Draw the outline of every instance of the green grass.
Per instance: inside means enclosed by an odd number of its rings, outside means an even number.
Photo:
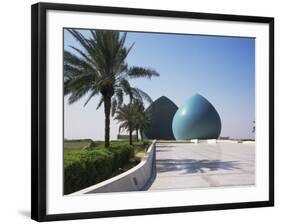
[[[95,142],[95,147],[93,147],[82,150],[85,144],[85,141],[65,141],[65,146],[67,146],[64,151],[64,193],[68,194],[79,190],[98,183],[121,173],[131,168],[139,163],[140,159],[134,156],[136,153],[142,151],[146,151],[150,143],[146,141],[133,142],[133,147],[129,145],[128,141],[112,141],[108,149],[104,147],[103,142]],[[77,144],[81,142],[81,146]],[[86,143],[89,144],[90,140]]]
[[[74,139],[76,140],[64,140],[64,150],[80,150],[82,149],[86,146],[92,142],[92,140],[90,139],[76,139],[78,140]],[[103,143],[103,141],[96,141],[94,142],[96,146],[104,144]]]
[[[149,141],[135,141],[131,147],[133,147],[135,151],[143,150],[149,146]],[[109,149],[113,150],[125,146],[129,146],[129,142],[127,141],[111,141]],[[91,148],[95,150],[100,149],[105,149],[103,143],[104,142],[99,142],[96,147],[93,148]],[[91,150],[90,148],[89,150]],[[96,141],[95,142],[96,144]]]

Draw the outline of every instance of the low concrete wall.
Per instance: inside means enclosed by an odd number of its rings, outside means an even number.
[[[237,144],[238,142],[238,140],[217,140],[218,143],[233,143]]]
[[[191,139],[191,142],[195,144],[201,143],[216,144],[217,143],[217,139]]]
[[[198,142],[198,139],[191,139],[190,142],[196,144],[198,144],[199,140]]]
[[[216,144],[217,143],[217,139],[208,139],[207,138],[206,143],[211,144]],[[200,142],[200,141],[199,140],[199,142]],[[204,141],[203,140],[203,142],[204,142]]]
[[[255,144],[255,141],[244,141],[241,143],[246,144]]]
[[[205,143],[212,144],[217,143],[218,140],[216,139],[193,139],[189,140],[157,140],[158,143],[193,143],[191,144]]]
[[[191,143],[191,140],[157,140],[157,143],[178,143],[176,144],[181,143],[185,143],[183,144],[187,143]]]
[[[149,181],[152,176],[154,170],[156,165],[155,161],[156,157],[156,151],[155,147],[156,145],[156,141],[153,141],[148,150],[145,156],[141,162],[136,166],[129,170],[121,174],[109,179],[97,184],[76,192],[69,195],[71,196],[85,194],[94,193],[117,192],[137,191],[143,189]]]
[[[242,144],[255,144],[255,141],[251,141],[245,140],[247,141],[241,140],[217,140],[217,143],[230,143],[239,144],[237,143]]]

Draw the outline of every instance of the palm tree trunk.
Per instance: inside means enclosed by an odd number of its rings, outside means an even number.
[[[143,141],[143,133],[142,129],[140,129],[140,133],[141,141]]]
[[[129,131],[129,144],[132,145],[132,128],[130,126]]]
[[[139,129],[137,127],[136,129],[136,139],[137,143],[139,141],[138,132],[139,134]]]
[[[104,99],[104,105],[105,121],[105,141],[104,145],[107,149],[110,145],[110,117],[111,101],[111,97],[105,96]]]

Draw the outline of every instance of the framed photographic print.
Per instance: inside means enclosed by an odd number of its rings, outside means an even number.
[[[32,219],[43,221],[138,215],[213,210],[273,206],[274,202],[274,18],[158,10],[44,3],[32,5],[32,213]]]

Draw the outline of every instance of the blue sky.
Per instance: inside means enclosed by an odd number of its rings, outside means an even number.
[[[222,120],[222,129],[221,136],[229,136],[233,138],[255,138],[252,132],[253,122],[255,119],[255,39],[251,38],[226,37],[210,36],[167,34],[128,32],[126,44],[128,46],[135,43],[127,59],[128,64],[146,67],[150,67],[156,70],[160,73],[160,77],[151,78],[151,80],[141,79],[130,80],[131,84],[147,92],[151,97],[154,100],[164,95],[171,99],[179,107],[188,98],[197,93],[201,94],[212,103],[217,110]],[[103,139],[104,133],[104,119],[103,108],[96,110],[98,99],[94,99],[85,107],[82,106],[86,99],[82,99],[76,103],[71,105],[67,104],[67,98],[65,98],[65,138],[71,139],[78,138],[82,138]],[[69,45],[78,47],[80,46],[66,30],[64,32],[64,43],[65,49],[70,50]],[[112,118],[111,131],[111,138],[115,140],[118,130],[118,126]],[[89,35],[87,31],[82,32],[87,36]]]

